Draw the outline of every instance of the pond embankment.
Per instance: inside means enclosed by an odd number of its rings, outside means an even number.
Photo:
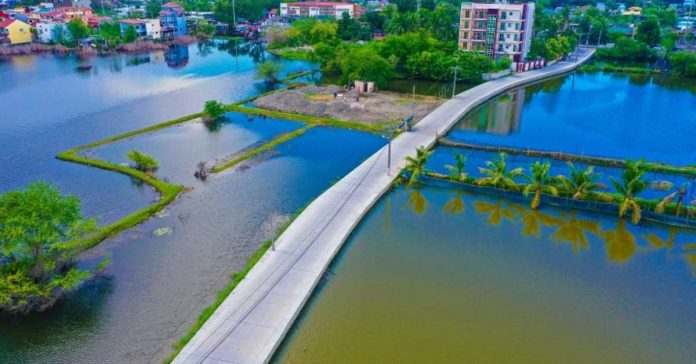
[[[594,50],[582,48],[575,62],[560,62],[545,69],[532,71],[485,83],[460,94],[443,104],[428,115],[410,132],[401,134],[387,147],[383,147],[310,204],[277,240],[274,249],[268,251],[185,347],[173,362],[186,363],[221,360],[243,363],[257,363],[268,362],[291,326],[332,260],[359,221],[391,186],[400,169],[404,166],[406,156],[412,156],[418,146],[432,147],[439,136],[448,131],[462,116],[475,107],[506,90],[570,72],[592,57]]]

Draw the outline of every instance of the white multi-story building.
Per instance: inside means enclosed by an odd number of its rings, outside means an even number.
[[[314,1],[308,1],[304,2],[284,3],[280,3],[280,15],[283,16],[308,17],[334,17],[339,20],[345,12],[352,18],[359,16],[360,9],[358,5],[350,3],[342,2]]]
[[[520,62],[524,61],[531,45],[535,4],[530,2],[513,4],[503,3],[486,3],[466,2],[461,4],[459,43],[459,47],[464,50],[481,52],[494,59],[499,59],[503,57],[508,57],[515,62]]]

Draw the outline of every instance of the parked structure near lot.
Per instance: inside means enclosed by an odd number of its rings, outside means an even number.
[[[464,50],[481,52],[496,60],[507,57],[516,62],[523,62],[529,50],[531,45],[534,18],[535,4],[530,2],[513,4],[503,3],[486,3],[466,2],[461,4],[461,10],[459,40],[459,47]]]
[[[284,3],[280,4],[280,16],[305,17],[333,17],[340,20],[345,12],[352,18],[358,18],[360,15],[360,7],[355,4],[344,2],[312,1],[308,1],[304,2]]]

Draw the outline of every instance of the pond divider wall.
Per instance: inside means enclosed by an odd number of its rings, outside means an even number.
[[[475,107],[508,90],[571,72],[593,56],[594,49],[580,48],[575,62],[565,61],[546,68],[518,74],[488,82],[468,90],[441,105],[415,125],[412,131],[400,134],[389,145],[382,148],[314,200],[277,240],[275,248],[268,250],[176,357],[174,363],[228,362],[233,363],[262,363],[269,362],[334,257],[362,218],[390,187],[405,164],[405,157],[414,155],[417,147],[430,148],[469,111]]]

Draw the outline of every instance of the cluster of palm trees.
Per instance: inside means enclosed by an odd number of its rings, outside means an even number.
[[[597,191],[603,185],[598,182],[600,175],[594,172],[594,166],[579,168],[568,161],[569,175],[550,176],[551,163],[536,161],[530,166],[528,174],[522,167],[510,169],[507,162],[505,153],[500,153],[496,159],[485,162],[485,166],[478,168],[482,176],[478,178],[472,178],[465,172],[466,156],[459,154],[455,155],[455,164],[445,166],[450,173],[447,177],[426,170],[427,159],[433,152],[419,146],[414,157],[408,157],[403,179],[410,184],[417,183],[422,175],[429,175],[435,177],[446,178],[452,181],[521,192],[526,196],[532,196],[530,204],[532,209],[536,209],[541,205],[543,195],[560,196],[567,196],[573,199],[606,202],[617,202],[619,206],[619,217],[631,212],[631,221],[635,224],[640,222],[642,206],[636,197],[648,187],[648,182],[644,177],[644,161],[627,161],[619,179],[610,177],[617,194],[604,193]],[[672,200],[668,198],[657,204],[656,212],[663,212],[665,204]],[[518,179],[524,179],[528,183],[519,183]]]

